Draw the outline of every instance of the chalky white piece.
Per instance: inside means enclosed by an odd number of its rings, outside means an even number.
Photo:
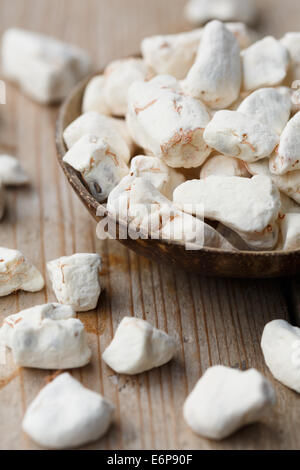
[[[283,384],[299,393],[300,393],[300,329],[291,325],[287,322],[283,320],[274,320],[267,324],[264,329],[261,341],[261,345],[265,360],[265,361],[273,376]]]
[[[291,60],[291,66],[288,74],[287,81],[287,86],[291,86],[294,80],[299,80],[300,74],[300,32],[290,32],[285,34],[281,40],[281,43],[286,47],[289,52]]]
[[[112,342],[104,352],[102,357],[106,364],[116,372],[122,374],[134,375],[163,365],[170,361],[175,354],[176,346],[174,341],[169,335],[162,331],[155,328],[147,322],[137,318],[129,317],[125,317],[119,325]]]
[[[201,168],[200,175],[200,179],[206,178],[210,176],[226,176],[249,177],[250,175],[246,168],[244,163],[239,159],[219,154],[210,157],[204,164]]]
[[[180,80],[185,78],[194,63],[203,34],[203,28],[199,28],[194,30],[177,34],[167,35],[159,35],[146,38],[142,41],[141,48],[144,59],[150,70],[152,70],[157,74],[166,74],[171,75]],[[244,23],[238,22],[225,23],[226,28],[235,35],[241,49],[248,47],[256,40],[256,34],[247,27]]]
[[[78,141],[71,148],[62,159],[67,163],[80,172],[83,178],[86,182],[92,194],[98,202],[102,202],[106,200],[109,194],[116,185],[120,182],[122,178],[128,174],[129,170],[126,164],[103,139],[90,134],[86,134]]]
[[[83,112],[96,111],[103,114],[124,117],[127,110],[127,99],[128,91],[132,83],[136,81],[144,81],[149,75],[148,67],[142,59],[128,58],[129,59],[118,60],[111,63],[106,67],[104,74],[93,78],[89,83],[85,91],[83,99]]]
[[[248,48],[242,51],[243,74],[244,80],[243,85],[244,89],[249,91],[264,87],[280,85],[286,77],[290,64],[290,56],[288,51],[282,43],[271,36],[267,36],[261,40],[256,42]]]
[[[195,30],[178,34],[154,36],[146,38],[142,41],[141,48],[144,59],[146,63],[156,74],[171,75],[179,80],[184,79],[192,66],[195,60],[200,42],[203,33],[203,29],[197,29]]]
[[[258,249],[271,249],[276,245],[278,234],[278,227],[276,223],[281,205],[280,194],[270,177],[256,176],[250,179],[246,178],[211,176],[205,179],[187,181],[174,190],[174,203],[181,209],[189,213],[193,213],[198,204],[203,204],[205,218],[219,221],[239,234],[249,245]]]
[[[105,80],[104,75],[99,75],[92,78],[89,82],[85,89],[82,106],[82,113],[86,113],[92,111],[98,112],[98,113],[106,115],[110,115],[110,106],[106,103],[104,86]]]
[[[270,160],[270,169],[272,174],[278,175],[282,175],[290,171],[300,170],[300,110],[287,124],[281,135],[279,145],[274,154]]]
[[[283,87],[278,88],[262,88],[250,94],[240,105],[237,110],[239,112],[255,119],[266,126],[280,136],[288,121],[291,113],[292,103],[290,93]]]
[[[80,49],[47,36],[17,28],[10,28],[4,34],[2,40],[2,72],[6,78],[15,82],[19,85],[24,92],[37,101],[44,104],[60,101],[65,98],[75,84],[91,71],[91,63],[89,58],[85,52]]]
[[[127,109],[127,97],[130,86],[137,81],[144,81],[149,75],[148,67],[142,59],[132,58],[127,58],[129,59],[118,60],[111,63],[106,69],[104,74],[105,78],[104,89],[105,87],[105,99],[110,109],[110,114],[117,116],[125,116]]]
[[[25,257],[20,251],[6,248],[0,246],[0,297],[8,295],[18,290],[21,290],[31,292],[37,292],[44,288],[44,279],[40,273]]]
[[[282,250],[296,250],[300,249],[300,212],[296,212],[286,213],[283,217],[280,223],[281,234],[282,238]],[[300,362],[299,365],[300,367]]]
[[[12,349],[12,340],[16,329],[20,323],[40,324],[45,319],[56,321],[61,320],[65,320],[71,318],[75,318],[76,313],[74,311],[71,306],[63,305],[55,303],[50,303],[48,304],[40,305],[26,309],[10,316],[6,317],[0,330],[0,338],[8,348]]]
[[[150,181],[143,178],[131,175],[124,178],[116,188],[110,193],[107,206],[109,212],[113,217],[118,218],[128,224],[129,222],[129,231],[146,233],[150,237],[157,239],[162,238],[166,240],[185,243],[189,249],[197,249],[207,246],[231,251],[234,250],[233,246],[229,243],[215,230],[209,225],[197,218],[191,216],[180,211],[152,185]],[[203,216],[200,209],[198,216]]]
[[[186,18],[191,24],[200,25],[204,24],[208,21],[215,19],[222,21],[240,21],[249,24],[253,23],[257,15],[257,9],[253,0],[189,0],[186,6],[185,11]]]
[[[12,350],[13,357],[15,362],[18,366],[52,370],[63,369],[70,369],[84,366],[90,361],[91,355],[91,351],[88,346],[84,326],[79,319],[73,318],[76,314],[71,307],[52,303],[38,306],[22,311],[15,315],[12,315],[6,318],[0,332],[0,339],[6,346]]]
[[[29,180],[19,161],[15,158],[9,155],[4,155],[0,155],[0,180],[2,180],[3,184],[7,186],[20,186],[28,184]]]
[[[208,369],[198,382],[193,390],[186,400],[184,406],[184,417],[186,422],[194,432],[209,439],[220,440],[224,439],[243,427],[258,421],[270,412],[276,400],[275,393],[272,386],[266,378],[260,373],[253,368],[244,372],[219,365]]]
[[[87,134],[91,134],[100,138],[113,149],[115,153],[127,163],[130,159],[131,155],[131,150],[129,146],[128,141],[124,134],[124,124],[120,124],[119,120],[99,114],[98,112],[91,111],[83,114],[70,124],[64,131],[63,135],[67,148],[69,149],[82,137]]]
[[[44,387],[27,409],[22,425],[23,430],[37,443],[41,446],[52,449],[64,449],[76,447],[100,439],[108,430],[112,420],[114,408],[107,400],[100,395],[85,388],[68,373],[64,373]]]
[[[78,253],[71,256],[65,256],[47,263],[47,269],[52,285],[54,291],[58,301],[63,304],[71,305],[76,312],[83,312],[95,309],[101,292],[101,288],[99,278],[99,274],[101,270],[101,258],[98,254]]]
[[[281,192],[293,199],[296,203],[300,204],[300,171],[295,171],[289,172],[283,175],[275,175],[271,174],[269,166],[269,159],[267,158],[254,163],[247,163],[246,166],[250,174],[255,175],[260,175],[269,176]]]
[[[3,218],[5,210],[5,190],[3,182],[2,182],[0,178],[0,222],[2,218]]]
[[[131,161],[130,173],[137,177],[142,177],[147,180],[165,196],[169,199],[172,199],[174,189],[185,181],[185,178],[182,174],[166,165],[163,160],[157,157],[145,156],[142,155],[134,157]]]
[[[262,122],[258,121],[252,117],[237,111],[225,110],[217,112],[206,128],[204,134],[204,139],[208,146],[213,148],[222,154],[238,158],[246,162],[254,162],[270,155],[279,141],[279,136],[275,132]]]
[[[183,84],[184,91],[195,98],[199,99],[212,108],[220,109],[230,106],[238,97],[240,92],[242,76],[241,69],[240,47],[234,35],[227,29],[225,25],[218,21],[211,21],[204,29],[202,38],[196,59]]]
[[[196,167],[202,164],[210,154],[211,150],[203,140],[203,132],[210,119],[210,114],[203,103],[183,94],[179,84],[174,77],[167,76],[158,76],[147,82],[136,82],[130,88],[128,98],[129,104],[127,118],[128,127],[133,138],[139,145],[154,155],[163,159],[168,166],[175,168],[189,168]]]

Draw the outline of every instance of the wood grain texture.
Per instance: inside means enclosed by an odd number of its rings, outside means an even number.
[[[85,448],[94,449],[300,449],[299,427],[300,423],[299,397],[272,379],[263,362],[259,344],[264,324],[274,318],[299,318],[299,279],[254,281],[206,279],[154,263],[136,255],[114,241],[97,241],[94,221],[70,189],[56,161],[54,131],[57,109],[37,106],[9,84],[7,90],[7,106],[0,106],[0,149],[16,153],[29,174],[32,184],[30,188],[8,191],[6,216],[0,227],[0,245],[21,249],[44,273],[47,260],[77,252],[98,252],[103,256],[104,268],[101,278],[103,290],[97,311],[79,315],[88,332],[93,358],[89,366],[71,373],[84,385],[107,396],[116,406],[115,422],[107,437]],[[184,0],[0,0],[0,34],[9,26],[17,25],[48,33],[82,46],[91,52],[97,68],[101,68],[110,60],[137,52],[140,39],[145,35],[189,29],[182,17]],[[201,374],[211,365],[220,363],[241,368],[255,367],[265,373],[275,385],[278,403],[273,414],[262,423],[243,430],[229,439],[217,444],[195,436],[186,426],[182,417],[182,404]],[[175,359],[164,367],[135,377],[118,376],[101,361],[101,353],[110,342],[119,322],[126,315],[134,315],[148,320],[177,338],[178,349]],[[0,449],[38,449],[21,431],[21,422],[25,409],[43,386],[50,372],[16,368],[9,353],[6,364],[0,366]],[[296,0],[258,2],[265,14],[264,21],[267,32],[281,34],[286,30],[299,29],[300,5]],[[0,299],[0,319],[29,306],[55,300],[48,278],[47,285],[42,292],[34,294],[20,293]]]

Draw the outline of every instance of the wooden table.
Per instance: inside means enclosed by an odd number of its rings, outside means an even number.
[[[29,173],[32,184],[30,189],[8,190],[7,214],[0,226],[0,245],[21,249],[46,275],[45,265],[48,260],[78,252],[100,252],[105,265],[102,277],[103,292],[97,311],[80,315],[87,329],[93,353],[92,364],[72,374],[87,387],[104,394],[116,405],[115,423],[105,439],[86,448],[93,449],[296,449],[300,447],[300,403],[297,395],[272,379],[264,364],[260,348],[260,340],[264,324],[272,319],[284,318],[297,322],[300,318],[299,279],[255,281],[207,279],[155,264],[130,252],[115,241],[103,242],[96,239],[95,223],[70,189],[56,161],[54,131],[57,109],[37,106],[12,87],[7,87],[7,106],[0,106],[0,150],[16,153]],[[137,52],[141,38],[156,33],[169,33],[189,29],[182,16],[183,0],[0,0],[0,30],[16,25],[51,34],[81,46],[90,52],[99,68],[111,60]],[[262,423],[245,429],[222,443],[209,442],[194,435],[185,424],[182,417],[182,405],[187,395],[203,372],[211,365],[220,363],[243,369],[255,367],[271,379],[276,390],[278,402],[273,414]],[[119,322],[126,315],[134,315],[148,320],[177,338],[178,350],[175,360],[164,367],[135,377],[116,376],[101,360],[101,353],[109,343]],[[21,431],[22,415],[43,385],[50,372],[16,368],[9,354],[6,365],[0,365],[0,449],[34,449],[38,448]],[[281,35],[287,30],[299,30],[300,4],[297,0],[266,0],[258,2],[264,16],[259,28],[270,33]],[[21,293],[0,299],[0,319],[27,307],[55,300],[48,278],[46,289],[37,294]]]

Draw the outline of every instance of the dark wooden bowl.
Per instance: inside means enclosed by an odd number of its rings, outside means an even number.
[[[294,275],[300,273],[300,250],[286,252],[282,251],[270,252],[228,252],[211,248],[205,248],[195,251],[187,251],[183,245],[161,240],[133,240],[129,238],[125,240],[118,240],[123,244],[137,253],[160,262],[165,262],[176,267],[199,273],[204,276],[209,276],[243,278],[262,278]],[[101,214],[106,214],[105,208],[98,203],[89,192],[79,174],[71,167],[63,162],[63,158],[67,150],[63,138],[63,132],[66,127],[81,114],[81,108],[83,93],[86,86],[91,77],[88,77],[75,88],[61,107],[57,123],[56,136],[56,143],[59,162],[69,182],[79,197],[96,221],[100,221],[101,217],[97,216],[97,211],[101,206]]]

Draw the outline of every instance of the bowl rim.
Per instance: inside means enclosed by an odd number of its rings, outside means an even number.
[[[83,94],[84,90],[92,78],[103,74],[104,70],[91,73],[78,83],[72,90],[60,106],[56,122],[55,136],[57,156],[60,165],[70,184],[78,196],[88,209],[95,219],[100,221],[102,217],[108,216],[108,212],[105,206],[97,201],[87,189],[79,173],[68,164],[64,163],[63,158],[68,151],[63,138],[63,127],[66,111],[76,95],[80,93]],[[209,247],[204,247],[192,251],[192,253],[200,253],[221,254],[227,256],[235,257],[250,256],[258,258],[266,257],[271,258],[271,257],[282,258],[289,257],[294,254],[300,254],[300,248],[296,250],[259,251],[243,250],[232,251]],[[178,243],[159,238],[160,239],[153,239],[149,238],[149,240],[155,240],[166,247],[175,245],[184,247],[184,243]],[[101,209],[102,216],[96,216],[99,206]],[[127,225],[117,221],[117,227],[122,225],[127,228]],[[117,237],[116,241],[120,241]]]

